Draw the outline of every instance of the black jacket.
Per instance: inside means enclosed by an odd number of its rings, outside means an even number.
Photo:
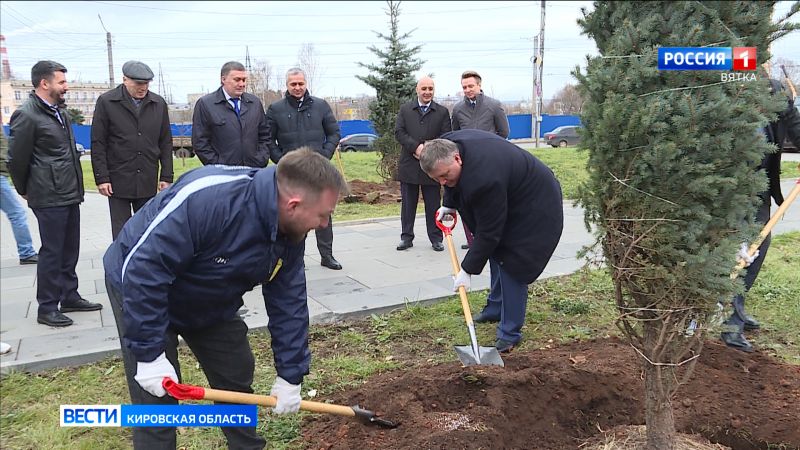
[[[123,84],[103,94],[97,99],[91,131],[91,160],[96,184],[111,183],[114,197],[129,199],[149,198],[156,194],[158,181],[173,183],[172,137],[170,127],[167,104],[163,98],[151,92],[147,93],[137,110]],[[161,166],[161,174],[159,179],[159,161]]]
[[[439,138],[445,133],[451,131],[451,124],[449,111],[443,106],[433,101],[424,115],[420,111],[419,102],[417,98],[402,105],[397,116],[395,132],[395,138],[401,144],[402,149],[398,165],[398,179],[402,182],[423,185],[438,185],[439,183],[432,179],[422,171],[418,160],[413,156],[418,145],[428,140]]]
[[[193,150],[203,164],[219,164],[258,167],[265,167],[269,160],[269,151],[267,140],[269,133],[262,103],[255,95],[243,93],[240,103],[241,124],[233,108],[220,87],[217,91],[201,97],[196,103],[193,115],[192,140]]]
[[[64,123],[63,127],[55,114],[35,93],[31,93],[29,99],[13,113],[10,122],[8,168],[18,194],[27,196],[28,207],[39,208],[65,206],[82,203],[84,197],[83,176],[69,116],[64,108],[59,107],[59,113]]]
[[[270,158],[273,162],[277,163],[283,155],[289,151],[306,146],[330,159],[333,155],[340,138],[340,129],[337,121],[329,105],[325,100],[312,96],[306,91],[302,104],[298,109],[297,102],[287,91],[285,98],[270,105],[266,114],[269,131],[269,144]]]
[[[785,140],[788,136],[796,146],[800,149],[800,112],[795,108],[793,100],[787,97],[787,107],[779,113],[777,119],[767,125],[764,129],[768,142],[775,144],[778,148],[778,152],[766,154],[758,169],[765,169],[768,179],[768,191],[761,195],[764,201],[769,201],[770,196],[774,199],[777,205],[781,205],[784,200],[780,185],[780,176],[781,156]],[[770,79],[772,95],[785,95],[782,85],[778,80]]]
[[[516,280],[526,283],[534,282],[544,269],[559,242],[563,227],[563,210],[561,188],[551,169],[528,152],[492,133],[478,130],[451,131],[441,137],[457,143],[462,160],[461,177],[454,188],[445,187],[443,205],[456,208],[474,235],[474,240],[460,265],[469,274],[480,274],[490,256]]]

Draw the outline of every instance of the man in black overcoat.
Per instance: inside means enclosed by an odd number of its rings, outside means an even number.
[[[108,197],[112,229],[112,238],[116,239],[126,222],[151,198],[171,184],[173,179],[172,139],[167,102],[160,96],[148,90],[154,75],[152,71],[144,62],[128,61],[123,66],[123,83],[99,97],[96,104],[92,126],[91,158],[96,185],[101,195]]]
[[[435,214],[441,203],[441,190],[439,184],[424,173],[420,167],[419,158],[425,141],[437,138],[451,130],[450,114],[447,108],[433,101],[434,83],[430,77],[423,77],[418,82],[416,87],[417,97],[401,106],[396,122],[395,137],[402,147],[398,168],[398,178],[401,184],[401,240],[396,249],[400,251],[413,247],[415,217],[421,188],[424,202],[427,233],[433,249],[437,251],[443,251],[442,232],[435,225]]]
[[[527,301],[527,286],[539,277],[556,249],[563,229],[563,212],[561,188],[551,169],[531,154],[495,134],[478,130],[461,130],[444,134],[442,138],[426,142],[420,160],[422,168],[429,176],[445,186],[443,205],[436,214],[440,219],[457,211],[474,234],[473,242],[461,263],[461,269],[455,280],[454,291],[462,285],[469,290],[471,275],[481,273],[488,260],[491,270],[491,289],[488,303],[481,314],[498,322],[496,348],[502,352],[510,351],[521,339],[521,329],[524,324]]]

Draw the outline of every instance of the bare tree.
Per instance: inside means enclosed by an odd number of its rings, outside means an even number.
[[[278,91],[279,85],[273,83],[273,76],[277,79],[274,69],[268,61],[264,60],[256,60],[254,65],[251,69],[248,79],[248,91],[257,96],[265,107],[269,105],[278,99],[280,99],[280,95]],[[276,90],[272,90],[271,87],[276,87]]]
[[[299,52],[298,53],[298,67],[305,71],[308,90],[313,93],[320,86],[317,82],[322,75],[322,70],[319,63],[318,55],[312,43],[303,43]]]
[[[796,89],[800,88],[800,65],[795,61],[785,58],[780,57],[775,59],[772,65],[772,77],[782,81],[786,84],[784,79],[788,76],[794,85]],[[785,67],[785,74],[783,70]]]
[[[554,95],[552,99],[548,101],[544,109],[545,114],[579,115],[583,110],[584,98],[574,84],[567,84]]]

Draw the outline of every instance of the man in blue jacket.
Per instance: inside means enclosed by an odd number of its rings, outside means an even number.
[[[274,411],[280,414],[299,410],[301,383],[311,364],[308,337],[309,317],[303,255],[307,232],[325,226],[346,183],[328,159],[305,148],[285,156],[278,165],[262,169],[212,165],[185,174],[178,182],[155,197],[130,219],[104,256],[107,289],[119,332],[129,391],[133,404],[174,404],[178,402],[167,395],[161,384],[164,376],[179,381],[180,368],[177,357],[177,336],[181,335],[198,360],[212,388],[253,393],[254,358],[247,337],[248,326],[236,313],[243,303],[242,295],[261,283],[267,311],[277,377],[270,393],[279,399]],[[175,428],[134,428],[134,448],[176,448]],[[252,428],[222,428],[230,448],[263,448],[267,442]]]
[[[487,304],[481,314],[488,321],[498,322],[496,348],[502,352],[510,351],[521,339],[521,329],[524,324],[527,301],[527,286],[539,277],[554,252],[563,230],[563,210],[561,188],[551,169],[532,155],[493,133],[477,130],[461,130],[444,134],[442,138],[425,142],[420,161],[421,167],[429,176],[445,186],[443,205],[436,214],[438,218],[458,212],[463,220],[474,233],[474,240],[461,263],[461,269],[455,280],[454,291],[462,285],[469,289],[471,275],[480,273],[488,261],[490,265],[491,288]]]

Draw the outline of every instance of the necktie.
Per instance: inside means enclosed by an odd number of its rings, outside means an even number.
[[[63,128],[64,124],[63,120],[59,112],[59,110],[57,106],[49,106],[51,110],[52,110],[62,126]]]
[[[239,103],[240,99],[236,98],[231,98],[231,102],[232,101],[234,105],[234,109],[237,116],[237,119],[240,120],[240,110]]]
[[[421,105],[420,108],[421,112],[423,115],[426,114],[427,111],[429,107],[428,105]]]

